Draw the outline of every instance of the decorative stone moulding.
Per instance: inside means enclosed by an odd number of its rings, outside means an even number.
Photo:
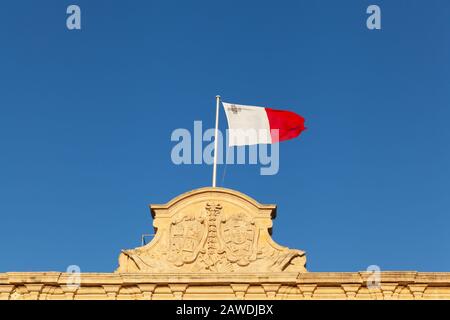
[[[202,188],[180,195],[164,205],[151,205],[150,207],[154,220],[155,236],[150,243],[144,246],[129,250],[123,250],[119,257],[119,267],[116,272],[184,273],[188,272],[199,273],[223,273],[300,272],[306,272],[306,257],[305,252],[280,246],[271,239],[272,221],[276,213],[276,205],[263,205],[251,198],[237,191],[221,188]]]

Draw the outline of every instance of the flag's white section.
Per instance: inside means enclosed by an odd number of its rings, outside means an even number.
[[[229,127],[229,146],[237,146],[259,144],[268,144],[272,143],[269,121],[265,108],[261,107],[233,104],[222,102],[224,107]]]

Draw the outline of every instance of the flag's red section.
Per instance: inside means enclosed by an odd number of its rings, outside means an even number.
[[[272,139],[272,143],[292,139],[298,136],[302,131],[306,129],[304,125],[305,121],[303,117],[295,113],[290,111],[278,110],[267,108],[265,108],[268,118],[271,131],[274,129],[279,129],[279,134],[278,138],[273,132],[271,135]]]

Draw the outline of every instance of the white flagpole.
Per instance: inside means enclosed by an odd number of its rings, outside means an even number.
[[[216,187],[216,180],[217,162],[218,152],[217,147],[218,149],[218,129],[219,113],[220,95],[216,95],[216,113],[215,128],[214,155],[213,170],[212,187]]]

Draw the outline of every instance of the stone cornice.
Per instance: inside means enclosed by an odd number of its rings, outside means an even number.
[[[79,273],[79,284],[74,286],[69,284],[74,274],[57,272],[9,272],[0,274],[0,299],[6,300],[11,299],[200,299],[332,299],[450,299],[450,272],[385,271],[380,273],[380,282],[376,288],[368,288],[367,279],[371,274],[367,272],[319,272],[297,273],[248,273],[210,274],[196,273],[176,274],[123,273]]]
[[[303,284],[314,283],[319,285],[330,284],[339,284],[354,283],[363,284],[371,274],[367,272],[319,272],[297,273],[284,273],[223,273],[219,274],[189,273],[165,273],[154,274],[148,273],[81,273],[80,275],[82,284],[124,284],[147,283],[189,283],[194,284],[213,283],[235,283],[243,281],[247,283],[282,283]],[[450,272],[425,272],[403,271],[385,271],[380,273],[381,282],[386,283],[393,282],[401,284],[411,284],[424,283],[432,285],[450,285]],[[67,279],[74,274],[59,272],[8,272],[6,273],[0,273],[0,285],[9,284],[27,284],[40,283],[48,285],[54,285],[67,283]]]

